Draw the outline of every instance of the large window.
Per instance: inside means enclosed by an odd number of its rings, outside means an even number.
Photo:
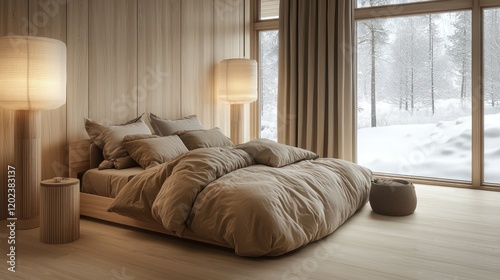
[[[488,7],[477,8],[483,13],[474,12],[473,2],[453,1],[453,5],[462,5],[459,10],[446,11],[448,1],[384,0],[357,0],[357,7],[364,8],[354,11],[360,16],[356,19],[357,59],[356,83],[357,93],[357,161],[378,173],[383,173],[442,179],[479,184],[489,183],[500,184],[500,80],[497,75],[500,71],[500,8],[489,8],[494,5],[500,5],[500,1],[487,1]],[[384,5],[406,3],[403,9],[397,5],[386,8],[389,12],[383,13]],[[484,134],[477,120],[484,117]],[[481,164],[482,175],[473,170]],[[481,153],[484,149],[484,162],[480,163]],[[483,56],[477,55],[482,44]],[[471,38],[480,38],[480,33],[484,34],[482,41]],[[479,135],[483,136],[481,142],[475,141]],[[473,24],[480,22],[478,15],[482,15],[482,24]],[[382,12],[386,17],[376,17]],[[370,13],[370,7],[377,9]]]
[[[379,172],[428,177],[444,178],[471,181],[471,46],[471,11],[357,21],[358,61],[357,69],[358,107],[358,162]]]

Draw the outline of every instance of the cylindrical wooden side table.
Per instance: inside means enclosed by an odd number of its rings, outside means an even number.
[[[53,179],[45,180],[41,182],[40,193],[40,241],[45,243],[54,244],[60,244],[72,242],[78,239],[80,235],[80,203],[79,192],[80,194],[79,180],[74,178],[67,178],[57,182]]]

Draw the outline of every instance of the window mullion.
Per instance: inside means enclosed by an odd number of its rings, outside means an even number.
[[[483,58],[482,54],[483,48],[482,23],[482,11],[480,5],[479,0],[474,0],[474,4],[472,12],[472,183],[473,187],[478,188],[483,184],[484,156],[484,123],[483,119],[484,113],[484,107],[482,82],[483,72]]]
[[[500,7],[500,0],[480,0],[479,3],[479,4],[481,8],[494,7]]]

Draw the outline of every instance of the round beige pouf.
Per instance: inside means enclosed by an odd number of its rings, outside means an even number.
[[[405,216],[414,213],[417,205],[417,199],[414,185],[407,181],[396,179],[376,179],[372,182],[370,194],[370,204],[374,212],[381,215],[398,216]]]

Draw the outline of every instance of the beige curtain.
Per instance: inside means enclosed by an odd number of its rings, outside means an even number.
[[[278,142],[311,150],[323,157],[335,157],[350,160],[354,159],[353,146],[354,132],[352,64],[352,0],[282,0],[280,3],[279,50],[278,118]]]

